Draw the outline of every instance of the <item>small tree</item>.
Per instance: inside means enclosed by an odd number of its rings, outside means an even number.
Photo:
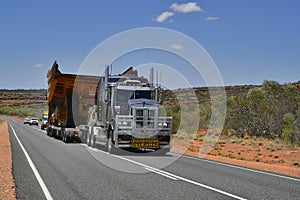
[[[283,121],[283,128],[282,132],[284,139],[288,142],[294,143],[293,142],[295,141],[294,134],[293,124],[295,120],[295,118],[294,114],[290,113],[286,113],[288,114],[285,114],[282,121]]]

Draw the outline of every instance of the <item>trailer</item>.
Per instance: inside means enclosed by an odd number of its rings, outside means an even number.
[[[47,98],[48,100],[48,116],[47,135],[53,137],[61,139],[67,143],[69,142],[80,141],[78,133],[78,124],[85,124],[88,116],[88,108],[95,104],[95,98],[96,90],[99,78],[98,76],[77,75],[73,74],[64,74],[59,71],[57,62],[55,61],[51,69],[47,72],[48,84]]]

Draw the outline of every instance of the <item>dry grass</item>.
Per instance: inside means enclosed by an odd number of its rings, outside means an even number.
[[[230,158],[232,159],[245,160],[264,163],[274,163],[282,165],[296,167],[300,166],[299,148],[292,145],[286,143],[282,140],[269,140],[265,138],[250,137],[248,136],[244,138],[230,137],[222,137],[218,140],[214,138],[205,138],[205,136],[199,136],[192,140],[189,144],[187,151],[194,153],[198,153],[201,148],[201,144],[215,144],[211,151],[207,153],[210,155]],[[185,132],[176,139],[191,139]]]

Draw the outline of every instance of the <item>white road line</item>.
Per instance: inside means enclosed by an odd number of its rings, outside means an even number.
[[[172,176],[168,175],[164,173],[162,172],[164,171],[159,170],[151,169],[153,168],[144,167],[145,169],[150,171],[161,175],[171,179],[174,180],[178,180],[178,179]]]
[[[91,147],[87,147],[91,150],[97,152],[101,151],[101,150]],[[106,151],[106,153],[107,153],[107,152]]]
[[[295,178],[282,175],[274,174],[275,173],[266,172],[249,168],[238,166],[233,165],[225,163],[218,162],[205,159],[201,158],[194,157],[183,155],[178,154],[174,153],[169,153],[169,154],[190,159],[199,160],[197,161],[202,161],[215,164],[229,167],[253,172],[267,175],[277,177],[286,179],[300,182],[300,179]]]
[[[163,176],[170,176],[167,178],[173,177],[171,178],[180,180],[199,186],[207,189],[224,195],[240,200],[246,200],[246,199],[235,195],[218,189],[202,184],[195,181],[190,180],[179,176],[162,170],[146,165],[130,159],[120,156],[112,154],[111,155],[116,157],[127,161],[141,166],[150,171],[154,171],[155,173],[160,174],[161,172],[161,176],[163,173]],[[102,152],[101,149],[100,152]]]
[[[38,182],[41,187],[42,191],[43,191],[45,196],[47,200],[53,200],[53,199],[49,191],[41,177],[37,169],[33,163],[29,155],[22,144],[17,135],[12,125],[10,124],[9,124],[14,134],[14,135],[26,157],[29,164]]]

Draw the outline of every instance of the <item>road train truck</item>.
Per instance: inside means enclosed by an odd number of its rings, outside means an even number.
[[[137,76],[137,71],[132,69],[126,73],[118,75],[110,75],[110,67],[107,65],[104,75],[99,77],[99,81],[96,89],[95,104],[89,108],[88,115],[87,124],[79,126],[79,136],[83,142],[93,147],[99,145],[104,146],[109,153],[122,149],[133,149],[157,151],[164,154],[170,151],[172,127],[172,117],[165,114],[163,107],[159,104],[161,98],[160,91],[158,84],[153,85],[153,69],[151,69],[150,76],[150,84],[147,78]]]
[[[170,150],[172,126],[172,117],[167,116],[158,102],[162,103],[162,96],[158,86],[153,84],[153,69],[151,70],[150,83],[145,77],[139,77],[136,70],[131,67],[121,74],[117,75],[110,75],[109,71],[109,67],[107,67],[103,76],[80,75],[61,73],[59,69],[56,60],[47,74],[48,82],[48,116],[47,135],[62,139],[65,143],[77,141],[85,143],[91,146],[103,145],[110,153],[118,149],[145,149],[160,150],[161,154]]]

